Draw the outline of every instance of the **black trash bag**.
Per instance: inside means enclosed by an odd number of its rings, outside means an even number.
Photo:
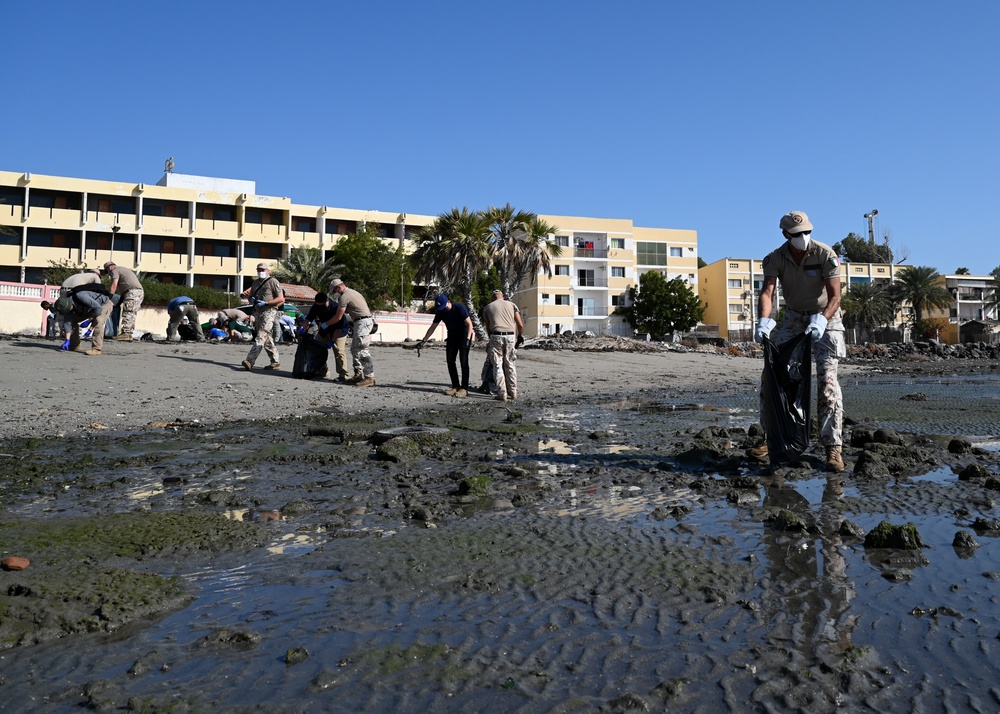
[[[322,378],[326,376],[329,350],[326,340],[319,341],[312,334],[303,334],[300,338],[293,364],[292,377],[300,379],[307,379]]]
[[[809,448],[811,433],[811,337],[802,333],[779,347],[765,336],[763,346],[765,364],[762,383],[763,407],[762,418],[767,437],[769,460],[772,465],[784,465],[796,460]]]

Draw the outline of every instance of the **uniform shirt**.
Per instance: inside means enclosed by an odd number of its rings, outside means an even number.
[[[338,305],[345,308],[345,313],[354,321],[369,318],[372,316],[368,305],[365,299],[358,291],[347,288],[339,295]]]
[[[468,336],[467,326],[465,321],[470,317],[468,310],[463,304],[452,302],[450,309],[440,311],[436,313],[433,324],[436,325],[442,322],[446,325],[448,339],[464,339]]]
[[[249,293],[251,303],[255,300],[261,300],[268,302],[277,298],[282,294],[280,284],[276,278],[270,276],[264,279],[257,278],[252,282]],[[273,306],[262,308],[262,310],[279,309]]]
[[[97,283],[101,283],[101,279],[96,273],[90,272],[75,274],[67,278],[61,285],[61,296],[68,296],[71,289],[84,285]]]
[[[134,289],[142,290],[142,286],[136,275],[132,270],[117,265],[110,274],[112,282],[118,279],[118,286],[117,291],[123,294],[128,291]]]
[[[828,300],[825,283],[828,279],[839,278],[840,263],[838,257],[830,247],[817,241],[811,241],[801,264],[797,264],[787,243],[767,255],[762,262],[762,269],[765,277],[777,277],[780,281],[785,305],[790,309],[798,312],[809,313],[821,312],[827,306]]]
[[[488,323],[490,333],[505,332],[516,334],[517,330],[517,325],[515,316],[518,312],[517,306],[511,301],[504,299],[497,299],[488,304],[484,310],[484,317]]]

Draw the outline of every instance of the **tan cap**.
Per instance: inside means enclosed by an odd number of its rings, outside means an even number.
[[[806,213],[799,211],[792,211],[782,216],[779,225],[781,230],[792,235],[813,230],[813,227]]]
[[[331,291],[336,288],[343,284],[343,280],[339,279],[336,278],[331,281],[330,285],[330,289]]]
[[[269,267],[267,263],[258,263],[256,267],[257,270],[269,270]]]
[[[106,272],[112,266],[116,266],[116,263],[109,261],[104,264],[103,267]]]

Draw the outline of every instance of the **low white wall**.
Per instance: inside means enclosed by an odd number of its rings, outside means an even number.
[[[2,283],[0,287],[0,333],[39,336],[44,334],[47,312],[39,306],[43,299],[54,301],[58,296],[58,286],[29,285]],[[375,314],[379,328],[373,337],[374,341],[399,342],[409,339],[414,341],[422,338],[433,320],[432,314],[387,312]],[[137,317],[136,330],[165,336],[168,319],[165,307],[142,307]],[[217,311],[207,309],[199,313],[203,323],[215,317]],[[445,329],[442,323],[432,337],[444,340]]]

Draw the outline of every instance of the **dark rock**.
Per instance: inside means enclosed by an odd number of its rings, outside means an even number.
[[[866,536],[862,527],[846,519],[841,524],[837,533],[843,537],[855,538],[860,539]]]
[[[959,481],[968,481],[985,480],[991,476],[990,472],[983,466],[977,463],[973,463],[968,465],[959,472],[958,477]]]
[[[967,531],[962,530],[955,533],[952,546],[957,549],[973,549],[979,547],[980,544],[976,541],[973,534]]]
[[[953,438],[948,445],[948,452],[955,454],[964,454],[968,453],[972,450],[973,446],[970,440],[963,438]]]
[[[925,546],[916,528],[912,523],[900,526],[895,525],[883,520],[879,525],[866,535],[864,543],[865,548],[899,549],[904,550],[917,550]]]
[[[875,431],[873,435],[875,443],[883,444],[902,445],[904,442],[902,437],[895,430],[887,428],[883,428]]]
[[[377,459],[397,463],[404,463],[412,461],[420,457],[421,453],[419,445],[412,439],[408,437],[397,437],[389,440],[379,445],[376,449],[375,455]]]
[[[305,648],[299,647],[291,648],[286,651],[285,660],[286,665],[291,665],[298,664],[304,661],[309,657],[309,653]]]
[[[883,480],[891,478],[892,474],[888,467],[878,455],[864,450],[859,456],[855,464],[854,471],[855,476]]]
[[[867,444],[873,442],[875,439],[873,430],[865,428],[856,428],[851,431],[850,446],[858,448],[862,448]]]

